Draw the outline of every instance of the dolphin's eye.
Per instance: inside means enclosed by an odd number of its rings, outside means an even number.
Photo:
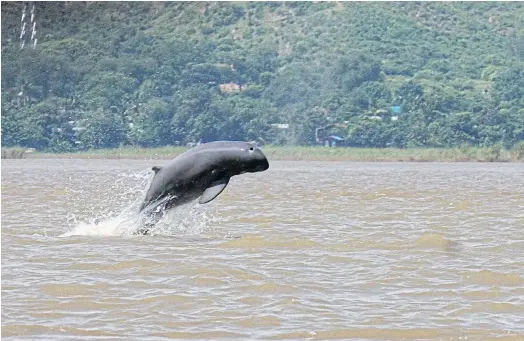
[[[250,152],[254,151],[254,149],[255,148],[251,147],[249,149]]]

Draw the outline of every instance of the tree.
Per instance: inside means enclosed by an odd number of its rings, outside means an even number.
[[[333,83],[334,87],[343,91],[349,91],[359,86],[364,82],[369,81],[375,81],[379,80],[381,71],[380,64],[377,60],[366,55],[361,54],[357,55],[345,56],[338,59],[334,64],[329,73],[329,78],[324,81]]]
[[[115,148],[125,141],[126,131],[122,118],[119,114],[109,111],[98,110],[87,113],[85,129],[79,136],[79,141],[83,148]]]
[[[519,63],[506,69],[498,74],[495,79],[493,89],[495,96],[501,101],[506,101],[515,105],[524,106],[524,63]]]
[[[524,7],[516,4],[412,3],[343,3],[339,4],[251,3],[120,3],[35,3],[37,44],[29,36],[34,32],[27,12],[25,37],[21,31],[23,2],[2,2],[2,142],[4,146],[20,145],[58,151],[87,147],[95,148],[125,144],[156,146],[216,139],[262,139],[267,143],[314,144],[314,129],[325,124],[348,121],[351,126],[348,137],[356,146],[454,146],[466,143],[482,146],[502,145],[510,147],[524,139],[524,68],[518,19],[524,16]],[[272,123],[290,123],[285,136],[273,134]],[[402,106],[397,121],[389,121],[391,106]],[[230,92],[222,92],[220,84],[235,83],[240,87]],[[378,112],[386,119],[380,122],[369,119]],[[21,50],[20,39],[26,39],[25,47]],[[114,135],[103,137],[104,130]]]

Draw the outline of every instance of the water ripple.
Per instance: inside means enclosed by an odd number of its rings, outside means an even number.
[[[133,215],[151,176],[149,162],[128,160],[4,160],[2,164],[2,337],[13,339],[71,340],[82,339],[236,339],[497,340],[524,340],[524,167],[519,164],[455,164],[274,162],[267,172],[234,177],[220,198],[205,206],[193,205],[175,212],[159,226],[154,236],[133,236]]]

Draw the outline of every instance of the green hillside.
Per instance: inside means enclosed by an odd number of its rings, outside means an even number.
[[[315,127],[344,122],[328,132],[345,137],[348,145],[367,147],[447,147],[468,144],[481,146],[502,145],[509,147],[524,139],[524,4],[516,2],[284,2],[121,2],[36,2],[32,22],[30,3],[2,2],[2,146],[18,145],[53,151],[71,151],[88,148],[103,148],[131,145],[150,147],[220,139],[253,140],[274,144],[315,145]],[[288,129],[276,129],[274,123],[289,124]]]

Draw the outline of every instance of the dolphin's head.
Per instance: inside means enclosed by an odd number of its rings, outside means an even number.
[[[267,158],[255,142],[227,141],[213,141],[193,148],[196,152],[205,154],[214,165],[217,169],[221,169],[230,175],[241,174],[249,172],[251,173],[264,171],[269,168],[269,164]]]
[[[241,147],[241,152],[240,156],[241,166],[243,172],[258,172],[268,170],[269,166],[268,160],[262,151],[255,143],[251,142],[245,144],[245,146]]]
[[[229,162],[229,167],[232,167],[232,171],[237,174],[241,174],[249,172],[252,173],[268,170],[269,166],[268,160],[261,150],[257,147],[256,143],[250,142],[234,142],[230,147],[228,155]]]

